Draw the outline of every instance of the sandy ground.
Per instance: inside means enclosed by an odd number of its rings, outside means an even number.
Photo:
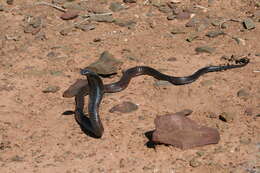
[[[159,11],[157,7],[142,0],[132,4],[124,4],[129,8],[113,13],[114,18],[130,19],[135,21],[136,25],[132,28],[122,27],[112,23],[100,22],[92,22],[97,27],[93,30],[83,31],[74,28],[65,36],[60,34],[61,30],[83,20],[79,18],[67,21],[60,19],[61,12],[48,6],[32,6],[34,1],[30,0],[15,0],[13,5],[7,5],[4,0],[0,0],[4,10],[0,12],[0,133],[0,173],[23,172],[45,172],[70,173],[101,172],[123,172],[180,173],[189,172],[216,173],[220,172],[231,173],[260,173],[260,167],[260,87],[260,57],[255,55],[260,54],[260,23],[254,20],[255,28],[247,31],[240,22],[228,22],[225,32],[243,40],[239,45],[231,36],[223,35],[213,38],[206,37],[204,33],[217,29],[211,25],[199,32],[200,37],[190,42],[185,41],[188,35],[195,28],[187,28],[188,34],[171,34],[172,28],[179,26],[184,27],[188,20],[167,20],[167,14]],[[238,56],[250,54],[250,63],[246,67],[227,71],[207,74],[192,84],[180,86],[168,85],[155,86],[156,80],[148,76],[142,76],[134,79],[124,92],[106,95],[99,110],[106,131],[101,139],[95,139],[85,135],[81,130],[72,115],[62,115],[63,112],[74,109],[74,99],[63,98],[62,94],[76,79],[85,77],[79,75],[79,70],[96,61],[101,53],[107,50],[123,63],[122,70],[139,65],[145,65],[150,66],[170,75],[181,76],[189,75],[201,67],[226,63],[221,57],[234,55]],[[154,129],[154,118],[158,115],[176,112],[186,108],[194,111],[190,118],[203,125],[218,128],[221,138],[219,144],[183,150],[171,146],[159,145],[154,149],[145,146],[148,139],[144,136],[146,132]],[[177,6],[190,8],[197,4],[207,9],[196,8],[194,15],[212,18],[221,17],[227,19],[233,18],[243,20],[258,11],[257,0],[215,0],[210,4],[205,0],[184,0]],[[130,101],[139,105],[138,110],[126,114],[109,112],[110,108],[124,101]],[[24,32],[26,25],[31,17],[40,17],[42,21],[39,32],[35,34]],[[84,1],[76,0],[77,3],[91,3],[93,8],[103,8],[107,10],[111,1]],[[196,53],[194,48],[206,45],[216,48],[213,53]],[[229,122],[224,122],[217,118],[222,112],[226,112],[231,118]],[[43,92],[46,88],[55,86],[59,90],[49,93]],[[110,83],[119,79],[120,73],[115,77],[111,79],[104,79],[105,83]],[[131,57],[125,55],[126,50],[130,51]],[[242,96],[237,95],[242,89]],[[82,10],[81,14],[88,12]],[[102,41],[96,41],[98,37]]]

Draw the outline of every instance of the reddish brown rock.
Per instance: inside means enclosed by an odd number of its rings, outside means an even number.
[[[75,10],[69,10],[67,11],[61,15],[61,19],[66,20],[70,20],[75,18],[78,17],[79,13],[79,11]]]
[[[138,106],[137,105],[133,103],[128,101],[125,101],[113,107],[108,111],[112,113],[114,112],[127,113],[128,113],[132,112],[138,109]]]
[[[63,97],[68,98],[75,97],[78,93],[79,95],[79,93],[83,87],[87,87],[88,86],[88,82],[87,79],[78,79],[76,82],[71,85],[68,89],[64,91],[63,96]]]
[[[202,146],[210,144],[215,144],[219,142],[220,138],[219,132],[216,129],[204,126],[201,126],[192,120],[180,114],[167,114],[163,116],[159,116],[155,119],[155,123],[156,129],[153,134],[152,138],[153,142],[173,145],[174,146],[183,149],[188,149],[194,147]]]

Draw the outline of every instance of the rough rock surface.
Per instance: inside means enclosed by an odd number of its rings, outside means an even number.
[[[195,122],[184,116],[179,114],[166,114],[168,115],[158,116],[155,120],[156,131],[153,134],[153,138],[151,139],[155,142],[159,143],[170,144],[179,148],[184,149],[188,149],[194,147],[201,146],[209,144],[215,144],[219,142],[220,138],[219,132],[216,129],[204,126],[199,125]]]

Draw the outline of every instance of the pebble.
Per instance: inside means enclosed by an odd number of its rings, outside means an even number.
[[[90,23],[85,23],[87,24],[80,24],[75,26],[77,29],[81,29],[83,31],[88,31],[93,30],[97,27],[95,25]]]
[[[250,96],[249,91],[246,89],[241,89],[237,92],[237,96],[240,98],[245,100],[249,98]]]
[[[4,11],[5,10],[4,6],[0,4],[0,12]]]
[[[123,0],[124,3],[136,3],[138,1],[136,0]]]
[[[128,27],[130,29],[135,27],[136,26],[136,22],[132,20],[117,19],[115,19],[114,24],[115,24],[122,27]]]
[[[210,53],[210,54],[214,52],[215,50],[216,49],[208,46],[203,46],[195,48],[195,51],[198,53]]]
[[[49,86],[43,90],[41,91],[44,93],[54,93],[60,90],[60,87],[58,86],[56,86],[52,85],[54,86]]]
[[[109,9],[114,12],[116,12],[120,11],[124,9],[124,6],[120,3],[116,2],[112,2],[110,5]]]
[[[196,158],[193,158],[189,163],[191,167],[197,167],[201,165],[201,161],[200,163]]]
[[[251,139],[247,137],[241,137],[240,139],[240,143],[243,144],[247,145],[251,143]]]
[[[15,0],[6,0],[6,3],[9,5],[13,5],[14,1]]]
[[[75,2],[67,2],[63,4],[62,7],[66,9],[77,10],[82,11],[80,10],[85,10],[82,6]]]
[[[191,33],[190,33],[186,39],[186,41],[191,42],[196,39],[200,37],[199,36],[197,32],[193,32]]]
[[[20,156],[16,155],[10,158],[10,160],[14,162],[20,162],[24,160],[24,158]]]
[[[166,4],[160,4],[158,8],[160,12],[167,13],[171,13],[172,11],[172,9]]]
[[[233,121],[234,119],[235,114],[233,113],[227,112],[223,112],[219,115],[219,119],[225,122],[229,123]]]
[[[245,114],[248,116],[252,116],[253,114],[253,109],[251,108],[246,108],[245,110]]]
[[[171,30],[171,34],[175,34],[173,35],[178,34],[184,34],[188,32],[184,30],[186,29],[185,28],[177,27],[176,27]]]
[[[172,85],[170,82],[162,80],[157,80],[156,82],[155,80],[154,86],[165,86]]]
[[[108,111],[111,113],[116,112],[125,113],[129,113],[134,111],[138,109],[138,106],[137,105],[133,103],[128,101],[125,101],[113,107]]]
[[[188,12],[181,12],[176,15],[176,19],[181,20],[185,20],[190,18],[191,16],[192,15]]]
[[[214,84],[215,83],[211,80],[203,80],[201,83],[202,86],[209,86]]]
[[[207,36],[211,38],[217,37],[217,36],[221,35],[225,35],[225,32],[218,30],[216,31],[210,31],[206,33],[206,37]]]
[[[250,30],[255,28],[255,25],[252,19],[248,18],[244,20],[243,23],[243,24],[245,28],[246,29]]]
[[[91,15],[89,19],[92,21],[100,22],[104,22],[111,23],[115,21],[115,20],[112,15]]]
[[[64,13],[61,15],[61,19],[65,20],[69,20],[74,19],[77,17],[78,17],[79,13],[80,12],[76,10],[72,10],[70,9],[68,10]]]

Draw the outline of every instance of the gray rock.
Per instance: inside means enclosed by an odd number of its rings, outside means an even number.
[[[185,20],[190,18],[191,14],[188,12],[181,12],[176,15],[176,19],[181,20]]]
[[[246,100],[247,99],[250,97],[249,91],[245,89],[241,89],[237,92],[237,96],[242,99]]]
[[[155,82],[154,85],[155,86],[165,86],[172,85],[170,82],[162,80],[159,80]]]
[[[83,31],[88,31],[93,30],[97,27],[93,24],[89,23],[82,23],[84,24],[80,24],[75,26],[77,29],[81,29]]]
[[[128,101],[126,101],[122,102],[122,103],[115,106],[110,109],[109,112],[113,113],[113,112],[128,113],[132,112],[138,109],[138,106],[137,105],[133,103]]]
[[[225,35],[225,32],[218,30],[216,31],[210,31],[206,33],[206,36],[213,38],[216,37],[220,35]]]
[[[243,23],[243,24],[245,28],[246,29],[250,30],[255,28],[255,25],[252,19],[248,18],[244,20]]]
[[[184,29],[186,28],[179,27],[175,27],[173,28],[172,28],[170,32],[172,32],[170,33],[175,35],[176,34],[184,34],[188,32]]]
[[[4,6],[0,4],[0,12],[4,11],[5,10]]]
[[[82,11],[80,10],[85,10],[84,7],[83,7],[77,3],[75,2],[68,2],[64,3],[62,7],[66,9],[77,10]]]
[[[54,93],[60,90],[60,87],[56,86],[52,85],[54,86],[49,86],[43,90],[41,91],[44,93]]]
[[[100,15],[96,14],[98,15],[91,15],[90,17],[90,21],[103,22],[111,23],[114,22],[114,19],[112,15]]]
[[[210,53],[210,54],[214,52],[215,50],[216,49],[208,46],[203,46],[195,48],[195,51],[198,53]]]
[[[121,4],[117,2],[111,2],[109,9],[114,12],[116,12],[120,11],[124,9],[124,6]]]
[[[100,56],[99,60],[91,64],[87,67],[85,67],[99,74],[106,75],[110,75],[118,72],[119,69],[122,65],[124,63],[114,58],[114,56],[107,51],[104,51]]]
[[[136,26],[136,22],[132,20],[117,19],[115,19],[114,24],[119,25],[117,26],[132,28]]]
[[[192,161],[191,159],[189,163],[191,167],[199,167],[201,165],[201,161],[200,163],[196,158],[193,158]]]
[[[165,115],[156,117],[155,122],[155,126],[156,128],[153,134],[152,139],[154,142],[158,143],[169,144],[182,149],[188,149],[194,147],[202,146],[210,144],[215,144],[219,142],[220,138],[220,136],[217,130],[213,128],[211,128],[204,126],[199,125],[194,121],[185,116],[177,114],[167,114]]]
[[[6,3],[9,5],[13,5],[14,1],[15,0],[6,0]]]
[[[123,0],[124,3],[136,3],[138,1],[136,0]]]
[[[197,32],[193,32],[191,33],[190,33],[186,39],[186,41],[191,42],[196,39],[200,37],[199,36]]]

